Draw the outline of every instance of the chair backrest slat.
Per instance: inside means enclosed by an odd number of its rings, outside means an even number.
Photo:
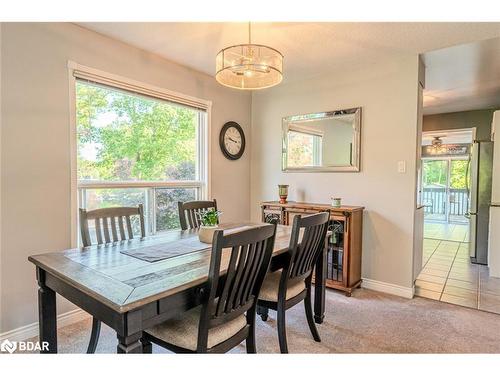
[[[250,287],[252,283],[251,276],[252,271],[254,268],[254,262],[256,259],[256,254],[260,254],[261,250],[261,243],[255,243],[250,245],[247,257],[247,261],[245,265],[242,278],[238,292],[236,296],[236,301],[241,304],[241,302],[247,300],[250,291]]]
[[[290,247],[290,263],[286,268],[286,272],[283,273],[283,277],[287,277],[291,279],[299,277],[302,278],[309,277],[312,273],[316,259],[325,244],[325,242],[330,216],[330,211],[320,213],[303,217],[299,215],[294,217]],[[299,243],[299,238],[302,232],[302,238]]]
[[[212,208],[217,211],[217,203],[215,199],[212,201],[198,201],[178,202],[179,219],[181,228],[182,230],[199,228],[201,224],[198,214],[203,211]]]
[[[117,242],[118,241],[118,237],[116,227],[116,222],[115,217],[111,217],[110,219],[111,223],[111,227],[113,242]]]
[[[237,248],[233,247],[231,253],[229,264],[226,274],[226,278],[222,294],[218,300],[217,308],[216,311],[216,315],[219,316],[221,315],[223,311],[226,311],[225,307],[230,289],[231,285],[233,283],[233,279],[235,275],[235,270],[237,259],[239,256]]]
[[[93,220],[95,224],[96,239],[98,244],[105,244],[134,238],[131,220],[131,216],[139,216],[141,236],[141,238],[145,237],[145,230],[143,208],[141,204],[137,207],[115,207],[99,209],[88,211],[84,209],[80,209],[80,223],[82,243],[84,247],[92,245],[88,221]],[[125,230],[125,224],[126,222],[127,230]],[[119,230],[120,236],[117,235]]]
[[[109,230],[108,223],[108,217],[103,217],[102,220],[102,225],[105,239],[105,243],[111,243]]]
[[[124,225],[123,216],[119,216],[118,219],[118,223],[120,234],[121,241],[126,240],[125,230]]]
[[[95,227],[97,240],[98,244],[103,244],[101,228],[101,218],[97,218],[96,216],[95,221]]]
[[[247,256],[249,245],[244,245],[246,246],[241,246],[241,250],[239,252],[239,258],[238,265],[235,271],[235,275],[232,282],[231,288],[231,292],[227,299],[225,312],[228,313],[233,309],[233,306],[238,306],[241,304],[236,299],[236,297],[243,284],[242,279],[244,269],[247,264]]]
[[[270,264],[273,249],[276,230],[276,225],[263,224],[265,225],[224,236],[222,230],[216,231],[214,235],[205,300],[200,318],[198,341],[198,347],[200,351],[206,350],[209,329],[223,324],[253,308],[251,313],[255,314],[256,305],[261,286]],[[222,263],[223,251],[228,253],[229,261]],[[228,264],[224,270],[221,265]]]
[[[131,222],[130,216],[125,216],[127,228],[127,232],[128,232],[129,239],[133,239],[133,232]]]

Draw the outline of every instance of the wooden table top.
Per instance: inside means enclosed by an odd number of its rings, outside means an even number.
[[[123,254],[120,251],[172,242],[190,237],[198,236],[196,230],[169,231],[160,235],[120,242],[114,244],[71,249],[62,251],[30,256],[28,260],[43,269],[120,313],[128,311],[148,303],[177,293],[195,286],[203,284],[208,278],[208,273],[211,251],[211,245],[207,244],[207,249],[151,263]],[[291,227],[278,225],[273,257],[287,251],[291,233]],[[230,256],[223,255],[221,267],[226,267]],[[266,224],[258,223],[242,223],[241,225],[261,226]]]

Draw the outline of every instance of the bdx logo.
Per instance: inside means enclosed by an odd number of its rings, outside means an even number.
[[[28,342],[22,341],[18,342],[7,340],[3,341],[0,345],[0,352],[8,352],[12,354],[14,352],[18,349],[20,351],[48,351],[48,342]]]

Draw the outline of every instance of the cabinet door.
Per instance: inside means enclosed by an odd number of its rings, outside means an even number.
[[[346,228],[345,224],[346,222],[344,217],[335,216],[331,218],[329,226],[330,235],[328,244],[327,261],[327,285],[331,286],[338,285],[343,285],[346,281],[346,258],[345,253],[346,237],[345,233]]]
[[[283,211],[282,210],[263,208],[262,213],[262,221],[266,223],[270,223],[274,220],[278,220],[279,225],[280,224],[285,224],[284,219]]]

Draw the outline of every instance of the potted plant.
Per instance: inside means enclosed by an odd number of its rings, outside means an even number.
[[[218,220],[222,212],[218,211],[213,208],[208,208],[210,209],[203,210],[197,213],[197,217],[198,216],[201,223],[198,234],[200,241],[204,243],[212,243],[213,236],[214,232],[218,229]]]

